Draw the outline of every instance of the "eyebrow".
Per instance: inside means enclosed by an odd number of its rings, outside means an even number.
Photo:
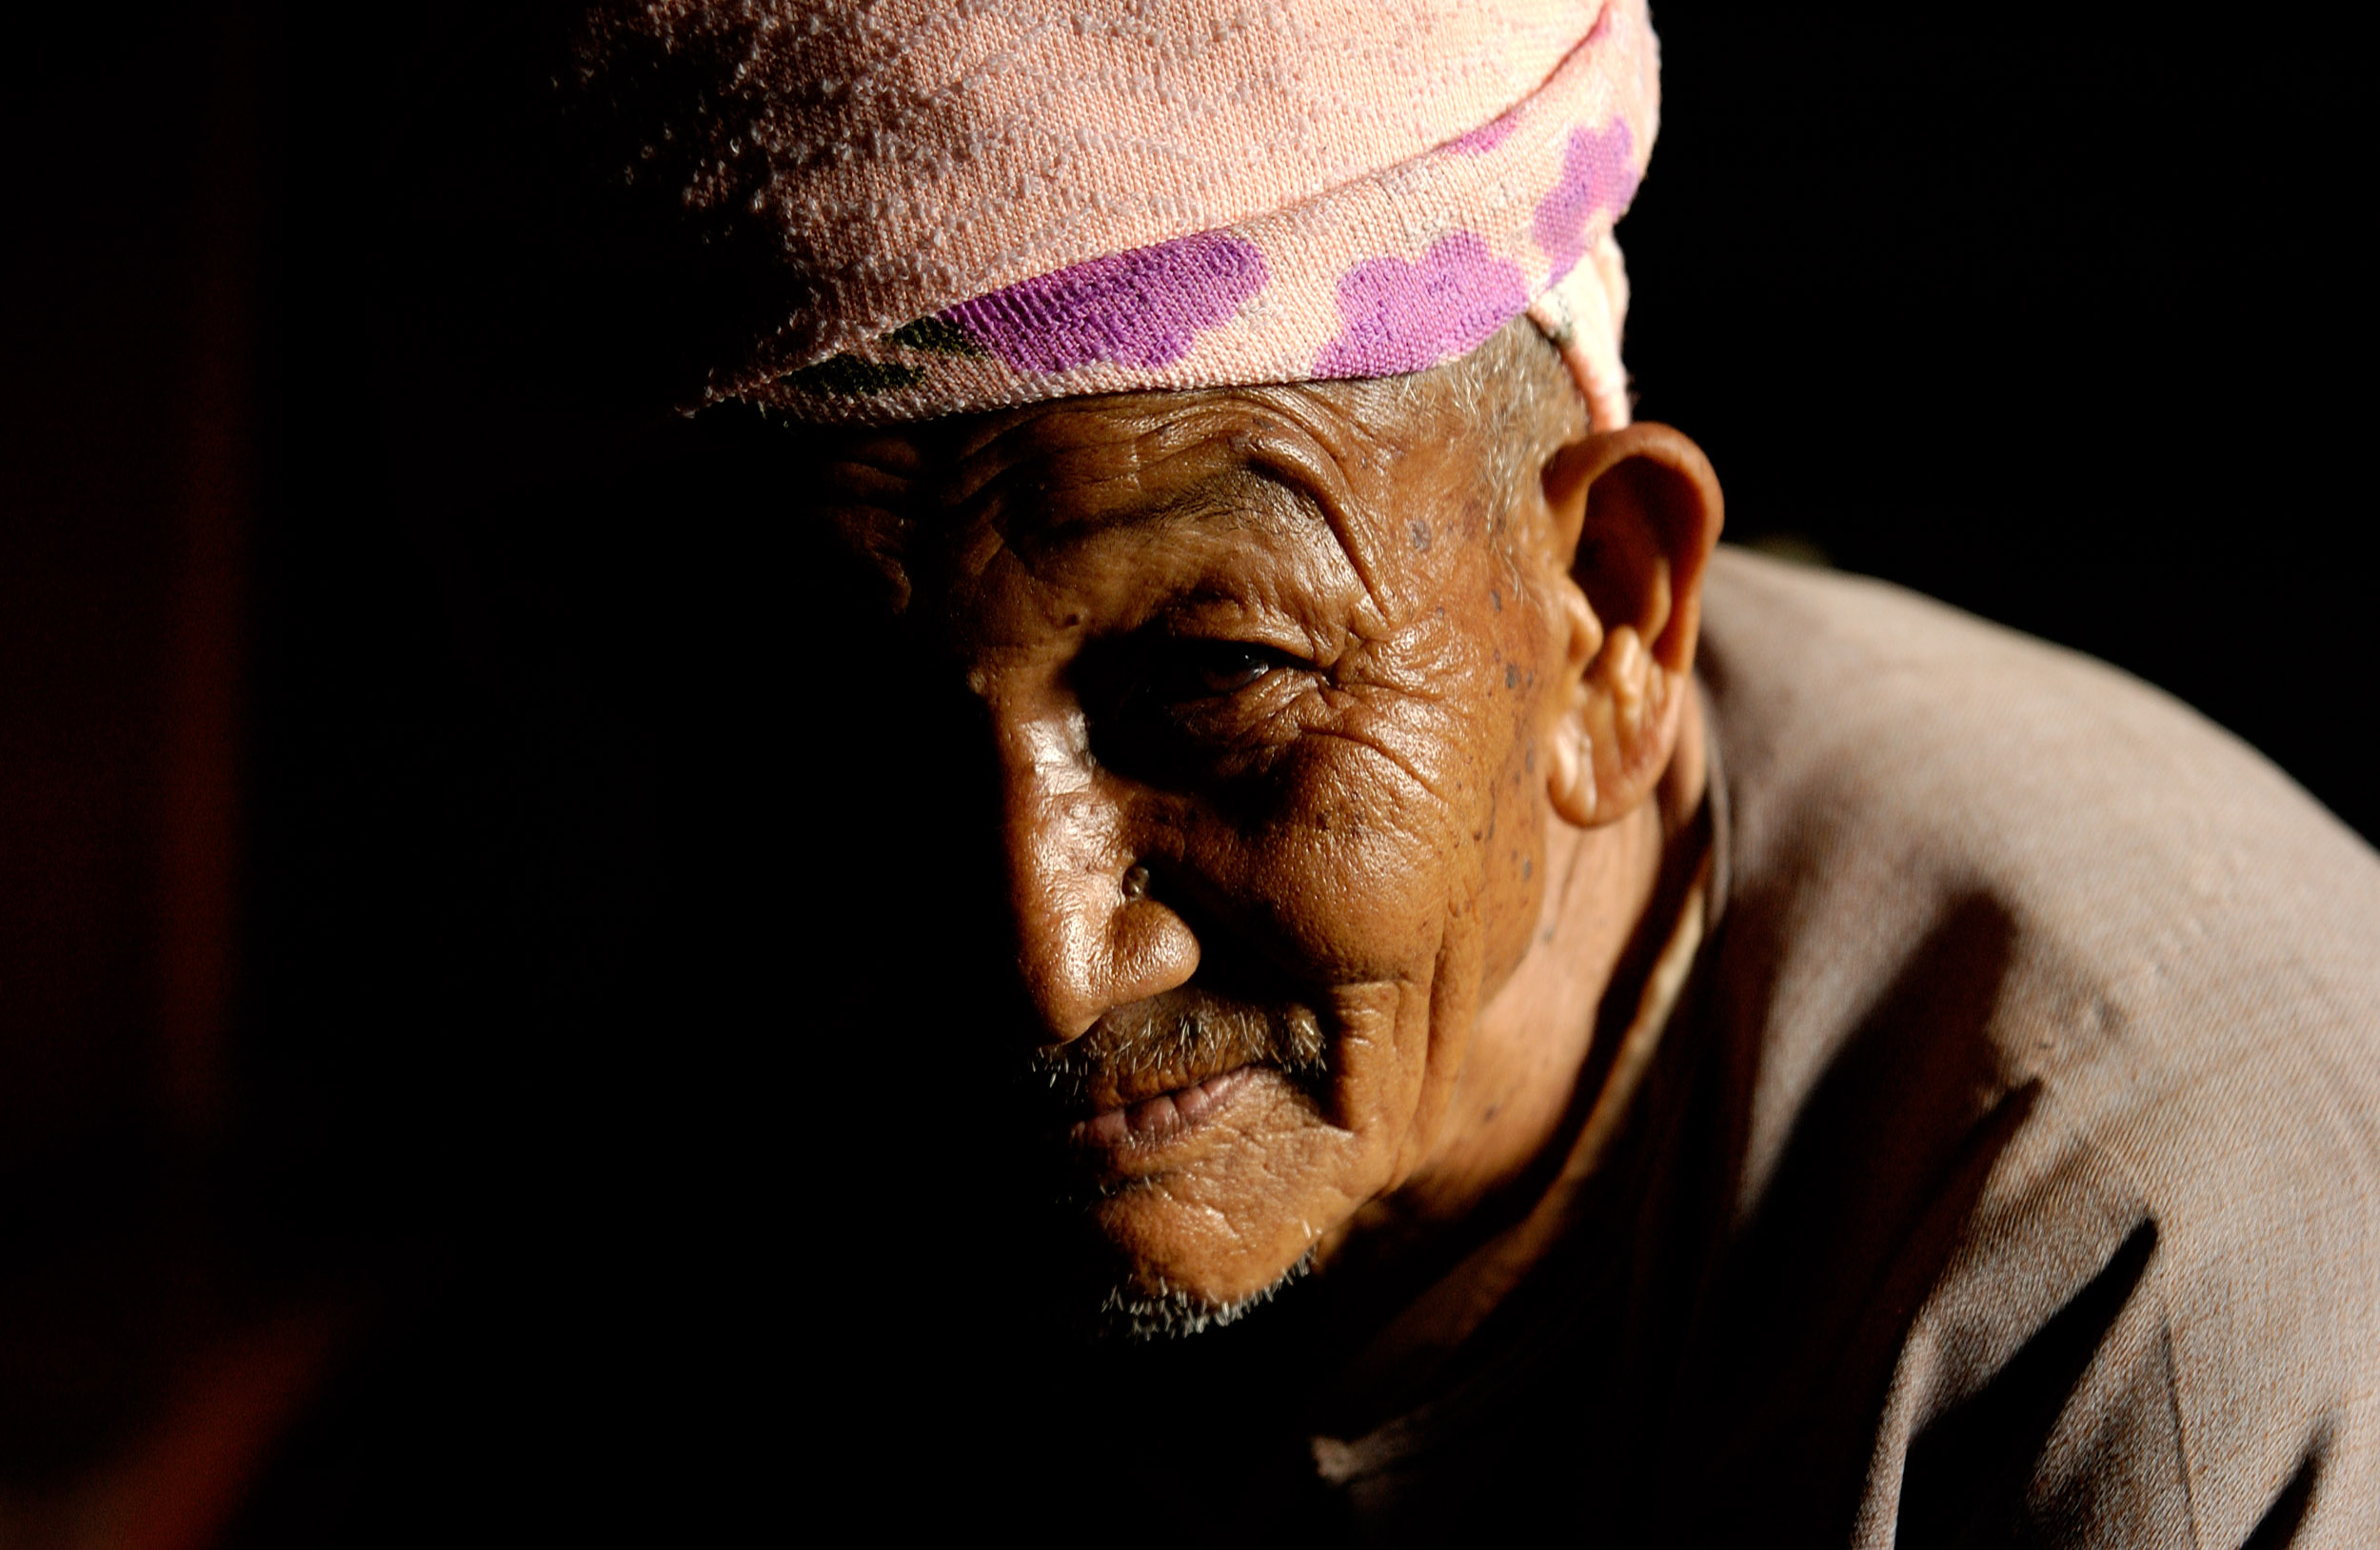
[[[1275,436],[1182,436],[1153,459],[1138,459],[1117,445],[1005,447],[1002,435],[955,449],[950,473],[929,496],[936,510],[970,523],[993,511],[1038,505],[1046,523],[1032,526],[1051,537],[1087,522],[1104,527],[1158,523],[1193,523],[1271,527],[1283,507],[1335,528],[1328,504],[1297,458],[1283,455]],[[1188,457],[1204,463],[1172,487],[1151,492],[1146,475]],[[1040,494],[1060,487],[1074,498],[1053,505]],[[1143,442],[1181,427],[1160,427],[1134,438]],[[1113,469],[1081,467],[1103,457],[1117,458]],[[1115,485],[1137,486],[1118,493]]]
[[[934,506],[971,527],[992,506],[1007,506],[1021,481],[1043,479],[1066,461],[1117,455],[1126,442],[1140,443],[1157,455],[1150,459],[1122,458],[1114,471],[1122,475],[1133,463],[1145,469],[1187,456],[1212,464],[1158,499],[1088,500],[1077,514],[1105,526],[1160,522],[1208,524],[1220,520],[1270,528],[1272,522],[1247,522],[1253,512],[1278,513],[1282,502],[1319,524],[1376,606],[1388,610],[1376,557],[1353,516],[1346,479],[1318,436],[1279,406],[1196,402],[1151,408],[1134,404],[1060,408],[1056,423],[1031,414],[995,426],[969,427],[946,447],[957,467],[936,494]],[[1002,541],[1037,549],[1078,523],[1061,511],[1054,524],[1010,530]],[[1079,413],[1101,416],[1102,436],[1065,435],[1066,420]],[[1250,479],[1272,497],[1253,504],[1243,497]]]
[[[1281,525],[1270,518],[1284,510],[1327,529],[1332,526],[1323,503],[1299,480],[1259,459],[1215,472],[1126,520],[1139,521],[1217,523],[1239,527],[1274,528]],[[1251,492],[1271,498],[1247,499]]]

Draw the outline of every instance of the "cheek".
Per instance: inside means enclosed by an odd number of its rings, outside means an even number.
[[[1496,844],[1496,773],[1479,756],[1447,702],[1395,714],[1359,714],[1325,731],[1309,732],[1269,774],[1264,810],[1246,825],[1214,833],[1215,874],[1227,892],[1257,914],[1248,924],[1304,978],[1334,984],[1420,982],[1454,937],[1475,928],[1485,876],[1482,864]]]
[[[1497,989],[1525,957],[1537,924],[1549,880],[1544,876],[1550,813],[1536,768],[1535,740],[1522,730],[1494,788],[1497,797],[1490,839],[1482,849],[1480,908],[1488,992]]]

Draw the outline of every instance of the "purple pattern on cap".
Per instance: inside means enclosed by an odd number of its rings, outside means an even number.
[[[1225,323],[1270,280],[1264,257],[1251,243],[1228,232],[1208,231],[1125,252],[1099,257],[965,301],[941,314],[1016,369],[1057,372],[1101,361],[1145,369],[1168,365],[1188,355],[1198,332]]]
[[[1614,119],[1603,131],[1574,128],[1567,145],[1561,177],[1535,211],[1533,233],[1553,263],[1549,280],[1557,283],[1567,275],[1587,250],[1586,228],[1599,211],[1617,216],[1633,198],[1641,178],[1634,164],[1634,137],[1625,120]]]
[[[1339,279],[1337,300],[1343,331],[1319,355],[1313,370],[1319,379],[1385,375],[1422,369],[1471,349],[1528,307],[1524,276],[1517,266],[1497,259],[1479,236],[1461,230],[1436,242],[1417,263],[1387,256],[1359,263]]]

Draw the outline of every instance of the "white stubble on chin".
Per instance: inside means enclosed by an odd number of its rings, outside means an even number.
[[[1140,1343],[1184,1339],[1234,1323],[1275,1299],[1281,1291],[1309,1273],[1315,1254],[1311,1246],[1276,1280],[1254,1292],[1218,1302],[1158,1278],[1154,1290],[1128,1281],[1109,1287],[1094,1316],[1096,1334],[1101,1339]]]

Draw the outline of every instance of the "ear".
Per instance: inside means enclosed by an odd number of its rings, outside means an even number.
[[[1634,810],[1653,793],[1676,746],[1698,631],[1700,586],[1723,522],[1723,497],[1709,460],[1688,437],[1665,425],[1640,423],[1572,443],[1550,460],[1543,471],[1555,560],[1565,571],[1559,586],[1568,626],[1563,682],[1569,698],[1551,738],[1550,796],[1562,818],[1583,828],[1610,823]]]

